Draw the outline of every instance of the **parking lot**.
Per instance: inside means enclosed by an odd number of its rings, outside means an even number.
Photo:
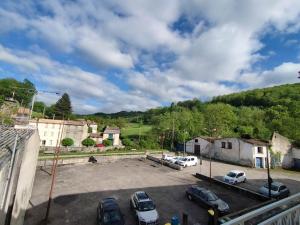
[[[104,197],[113,196],[118,200],[122,211],[125,216],[126,224],[131,225],[135,224],[134,214],[130,211],[129,200],[131,194],[138,190],[144,190],[152,197],[156,204],[160,217],[160,225],[170,221],[171,217],[175,215],[181,216],[183,212],[189,214],[189,224],[193,224],[197,223],[203,224],[207,224],[207,210],[185,198],[185,191],[188,186],[195,184],[208,188],[214,191],[217,195],[228,203],[232,211],[238,211],[242,209],[256,205],[260,202],[233,192],[215,184],[211,185],[194,177],[191,173],[199,172],[200,167],[187,168],[182,171],[178,171],[158,164],[148,160],[130,159],[123,159],[116,162],[99,164],[71,165],[58,167],[57,180],[54,191],[53,202],[50,213],[50,219],[49,224],[61,225],[65,224],[84,225],[92,225],[96,224],[96,210],[98,202]],[[44,170],[37,170],[33,193],[31,200],[31,207],[27,212],[25,222],[26,225],[32,225],[39,224],[45,214],[48,197],[51,176],[47,172],[50,168]],[[201,169],[207,170],[207,166],[202,165]]]

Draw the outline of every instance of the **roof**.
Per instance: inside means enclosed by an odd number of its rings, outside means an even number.
[[[104,131],[104,133],[107,133],[105,134],[109,133],[116,134],[120,134],[120,129],[117,127],[106,127]]]
[[[90,136],[92,138],[99,138],[103,137],[103,133],[91,133]]]
[[[135,193],[139,201],[146,201],[150,199],[150,198],[147,194],[147,193],[143,191],[139,191]]]
[[[115,198],[111,197],[107,198],[106,198],[101,201],[101,203],[103,207],[104,210],[110,210],[118,208],[118,205]]]
[[[13,127],[11,127],[0,125],[0,157],[2,156],[14,148],[14,146],[16,138],[17,136],[17,144],[21,143],[27,140],[34,132],[34,130],[30,129],[16,129]]]
[[[264,141],[256,139],[242,139],[243,141],[254,145],[263,146],[270,146],[269,142]]]
[[[68,120],[61,120],[45,119],[39,119],[38,121],[36,120],[31,120],[30,122],[38,123],[37,122],[40,124],[42,123],[47,124],[62,124],[64,122],[65,125],[69,125],[82,126],[86,125],[86,121],[82,121]]]
[[[232,170],[229,172],[237,173],[235,174],[240,173],[244,173],[244,171],[238,170]]]

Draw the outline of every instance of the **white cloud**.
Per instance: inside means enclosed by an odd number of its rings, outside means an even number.
[[[36,43],[37,54],[19,49],[11,49],[0,46],[0,60],[34,72],[34,77],[50,88],[67,91],[82,104],[81,110],[89,111],[98,110],[112,111],[127,110],[140,110],[156,106],[161,102],[182,100],[197,97],[205,98],[241,90],[239,85],[225,85],[225,83],[239,83],[252,88],[292,82],[297,82],[295,72],[299,70],[297,63],[283,62],[275,68],[265,71],[254,71],[253,64],[258,61],[266,60],[270,55],[260,55],[259,51],[265,45],[260,40],[263,35],[270,33],[281,35],[286,32],[298,32],[300,25],[300,0],[283,1],[279,0],[246,1],[224,0],[217,1],[197,0],[186,1],[170,0],[137,1],[133,0],[122,1],[110,0],[99,1],[95,0],[81,0],[68,3],[58,0],[35,3],[29,1],[23,4],[7,3],[0,11],[0,32],[23,31],[25,37]],[[183,35],[172,29],[172,25],[182,16],[186,16],[188,20],[195,23],[192,31]],[[110,70],[121,71],[116,75],[128,86],[128,90],[123,90],[112,81]],[[84,67],[66,65],[65,61],[53,60],[59,54],[64,58],[81,60]],[[166,59],[157,59],[158,54],[167,55]],[[36,3],[43,10],[35,10]],[[291,41],[287,44],[296,45],[296,41]],[[49,53],[39,54],[47,49]],[[40,47],[45,44],[47,48]],[[167,59],[170,54],[171,61]],[[90,103],[93,98],[95,103]]]

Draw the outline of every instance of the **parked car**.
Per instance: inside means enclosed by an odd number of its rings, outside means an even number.
[[[290,192],[288,188],[282,183],[278,182],[272,182],[271,185],[271,197],[276,198],[284,198],[289,196]],[[267,182],[266,184],[259,189],[259,193],[263,195],[268,197],[269,195],[269,186]]]
[[[97,224],[100,225],[124,225],[125,223],[123,215],[115,198],[109,197],[111,198],[106,198],[99,202],[99,204],[97,210]]]
[[[139,191],[134,193],[131,197],[130,201],[130,205],[131,209],[135,212],[138,225],[157,225],[158,223],[159,216],[155,205],[153,201],[146,192],[142,191]]]
[[[178,164],[181,166],[185,167],[190,166],[196,166],[198,163],[198,158],[195,156],[187,156],[180,160],[178,160]]]
[[[175,157],[173,156],[163,155],[162,158],[162,160],[167,161],[171,160]]]
[[[244,171],[234,170],[233,170],[228,173],[228,174],[224,176],[223,180],[225,181],[223,182],[226,182],[230,184],[235,184],[243,182],[246,182],[247,178],[246,180],[246,175]]]
[[[216,206],[219,212],[224,215],[225,214],[229,213],[230,209],[227,203],[221,199],[214,193],[211,191],[201,187],[196,186],[192,186],[186,190],[186,195],[189,200],[193,200],[198,203],[202,205],[206,208],[210,208],[214,206]]]
[[[177,160],[178,161],[184,158],[184,157],[179,156],[175,156],[175,157],[169,159],[168,162],[172,163],[177,164]]]

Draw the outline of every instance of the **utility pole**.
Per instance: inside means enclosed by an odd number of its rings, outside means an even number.
[[[64,125],[64,119],[63,117],[63,121],[61,125],[59,135],[58,133],[58,138],[56,146],[55,153],[53,160],[52,168],[51,173],[51,184],[50,188],[48,201],[46,213],[44,221],[45,221],[45,225],[46,223],[47,225],[49,216],[52,200],[52,195],[54,187],[56,175],[56,170],[58,162],[59,155],[60,153],[61,141],[63,133]]]
[[[175,124],[174,117],[174,113],[172,110],[172,134],[171,147],[171,151],[174,150],[174,138],[175,134],[174,136],[175,132]]]
[[[266,147],[267,159],[267,169],[268,185],[268,192],[269,198],[273,197],[271,195],[271,189],[272,179],[270,175],[269,156],[269,150],[268,152],[269,146]]]

